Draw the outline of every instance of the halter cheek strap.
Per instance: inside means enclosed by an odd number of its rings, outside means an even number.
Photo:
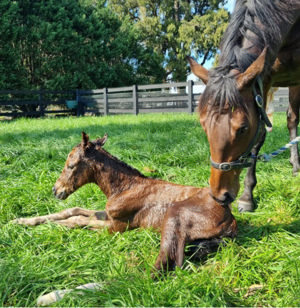
[[[255,102],[258,109],[259,119],[257,129],[253,139],[248,146],[247,150],[236,160],[231,162],[226,162],[218,163],[213,161],[211,157],[210,158],[211,166],[214,168],[225,172],[233,169],[237,169],[246,168],[250,167],[253,159],[257,159],[257,157],[251,154],[251,151],[257,142],[261,131],[264,127],[265,124],[268,127],[273,127],[268,117],[264,108],[264,102],[262,96],[258,94],[254,84],[253,89],[253,93]],[[259,75],[256,80],[259,87],[260,92],[263,96],[263,85],[262,80]]]
[[[272,126],[272,125],[268,117],[265,109],[264,108],[264,101],[261,95],[257,93],[255,86],[254,84],[253,89],[253,93],[258,110],[260,115],[260,119],[265,123],[267,127],[271,128]],[[256,80],[260,90],[260,92],[263,96],[263,84],[261,76],[258,76]]]

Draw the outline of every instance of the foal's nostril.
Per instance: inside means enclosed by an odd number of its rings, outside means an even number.
[[[57,191],[55,187],[55,186],[53,186],[52,191],[55,196]]]

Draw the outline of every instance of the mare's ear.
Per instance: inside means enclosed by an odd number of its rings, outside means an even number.
[[[255,77],[256,77],[262,72],[264,68],[266,55],[267,51],[267,47],[265,47],[261,54],[258,57],[247,69],[245,72],[238,75],[237,80],[237,86],[238,90],[240,90],[251,83]]]
[[[195,61],[192,57],[188,56],[186,58],[190,65],[191,70],[195,76],[196,75],[199,78],[205,83],[203,84],[207,84],[209,77],[209,71]]]
[[[88,146],[89,142],[89,136],[84,132],[82,132],[82,141],[81,143],[84,148],[86,148]]]
[[[108,137],[107,133],[106,132],[103,138],[99,138],[95,141],[95,145],[101,146],[102,147],[105,143],[106,142]]]

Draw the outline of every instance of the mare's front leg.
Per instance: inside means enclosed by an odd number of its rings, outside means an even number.
[[[290,136],[290,140],[292,140],[297,137],[297,127],[299,123],[299,119],[300,99],[300,86],[296,87],[293,87],[289,88],[289,106],[287,112],[287,125],[289,132]],[[293,167],[293,175],[295,176],[297,175],[299,170],[300,170],[300,163],[299,158],[298,145],[296,144],[291,147],[290,151],[291,153],[290,162]]]
[[[79,227],[87,226],[94,222],[100,221],[104,221],[108,218],[104,211],[99,211],[83,209],[78,207],[73,207],[75,208],[66,209],[58,213],[35,217],[29,218],[18,218],[12,221],[14,223],[22,224],[31,226],[35,226],[41,224],[47,223],[48,222],[52,222],[64,225],[70,227],[81,226]]]
[[[253,197],[253,191],[257,183],[256,174],[256,165],[257,161],[256,160],[252,160],[252,164],[251,165],[247,170],[247,172],[244,183],[244,191],[239,200],[238,201],[238,208],[239,212],[250,212],[254,211],[255,207],[255,203]],[[259,151],[263,144],[265,140],[266,135],[266,131],[264,128],[263,131],[261,135],[260,140],[256,146],[255,145],[251,152],[252,152],[255,156],[258,155]]]

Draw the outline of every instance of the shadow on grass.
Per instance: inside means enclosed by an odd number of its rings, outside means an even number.
[[[277,233],[283,232],[285,231],[292,234],[300,234],[300,219],[295,220],[288,224],[273,224],[269,223],[264,225],[259,226],[253,225],[253,223],[237,218],[239,231],[235,241],[238,246],[247,247],[253,244],[253,240],[260,241],[265,237],[272,234]],[[222,247],[226,247],[226,243],[228,243],[232,240],[226,238],[225,241],[219,240],[211,240],[205,241],[202,240],[196,241],[186,246],[185,254],[188,259],[195,263],[199,265],[205,264],[207,260],[213,258],[218,250],[222,249]],[[204,244],[214,245],[213,249],[206,255],[205,250],[200,246]]]
[[[243,245],[252,240],[260,241],[264,237],[268,236],[268,235],[284,231],[295,234],[300,234],[300,219],[295,220],[290,223],[276,224],[271,223],[267,223],[263,225],[257,226],[250,222],[243,220],[238,219],[239,234],[238,232],[237,242],[239,245]]]
[[[171,132],[170,139],[177,139],[186,133],[186,130],[180,130],[180,128],[191,126],[195,127],[196,126],[200,127],[199,121],[192,116],[190,120],[182,119],[178,119],[170,118],[162,121],[160,116],[158,115],[156,122],[152,117],[149,121],[146,117],[144,122],[134,123],[130,123],[121,121],[120,123],[115,123],[113,115],[111,118],[113,123],[102,124],[98,122],[101,121],[102,117],[94,117],[94,124],[87,124],[80,126],[79,122],[77,127],[65,128],[56,127],[50,130],[46,130],[50,119],[44,119],[48,121],[45,125],[46,129],[40,129],[29,132],[19,132],[7,133],[4,135],[0,136],[0,143],[13,141],[34,138],[36,142],[43,140],[46,138],[54,138],[58,140],[68,138],[72,136],[78,137],[79,141],[81,132],[84,131],[92,136],[96,135],[97,136],[107,133],[112,136],[119,136],[125,134],[136,132],[140,132],[143,137],[145,133],[149,134],[159,132],[167,131]],[[279,124],[273,129],[277,131],[270,134],[268,134],[265,142],[265,146],[273,148],[277,143],[282,144],[282,140],[287,140],[288,132],[285,124]],[[202,129],[198,129],[195,133],[204,136],[205,134]],[[53,125],[60,123],[55,121],[54,118]],[[128,117],[126,121],[131,121]],[[75,117],[73,121],[77,121]]]
[[[84,131],[88,134],[96,135],[113,132],[117,132],[122,133],[138,131],[142,132],[146,131],[149,133],[160,131],[173,130],[175,137],[179,131],[175,131],[176,127],[183,127],[187,125],[201,126],[193,116],[187,122],[186,119],[173,119],[173,118],[162,120],[158,115],[158,120],[154,121],[152,117],[148,122],[146,117],[145,121],[137,123],[128,123],[131,118],[127,118],[125,123],[120,119],[120,123],[116,123],[113,117],[111,117],[112,121],[111,123],[107,123],[109,119],[105,118],[105,124],[98,123],[103,118],[94,118],[94,124],[87,124],[81,125],[79,120],[77,127],[71,127],[65,128],[61,127],[57,127],[46,130],[50,123],[45,123],[45,129],[34,130],[30,132],[19,132],[7,133],[0,137],[2,140],[9,141],[9,137],[13,137],[13,139],[23,139],[26,137],[34,136],[35,139],[45,139],[45,137],[55,137],[58,139],[63,139],[72,136],[80,136],[81,132]],[[53,121],[53,125],[60,126],[62,122]],[[73,121],[77,121],[75,117]],[[84,121],[84,118],[80,118]]]

